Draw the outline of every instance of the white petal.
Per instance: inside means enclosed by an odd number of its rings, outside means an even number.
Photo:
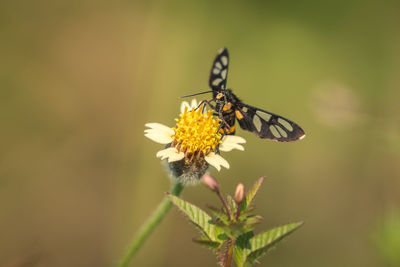
[[[173,131],[168,131],[157,129],[147,129],[143,132],[146,134],[157,135],[162,135],[166,137],[172,138],[174,136],[175,132]]]
[[[244,143],[246,143],[246,141],[244,138],[237,136],[230,135],[226,135],[222,140],[222,144],[219,147],[220,150],[226,152],[228,152],[234,149],[237,149],[243,151],[244,149],[245,148],[241,145],[239,144]]]
[[[148,123],[146,124],[145,125],[145,126],[150,128],[151,129],[158,130],[169,133],[170,135],[174,135],[175,133],[173,129],[169,127],[159,123]],[[150,129],[145,129],[148,130]]]
[[[191,104],[191,109],[193,109],[197,108],[198,104],[197,105],[197,100],[196,99],[192,99]]]
[[[152,133],[150,134],[156,133],[160,133],[164,132],[164,131],[157,129],[146,129],[145,128],[144,133]]]
[[[206,156],[205,158],[206,162],[214,167],[215,167],[219,172],[221,168],[219,164],[215,161],[213,157]]]
[[[216,158],[220,165],[228,169],[230,168],[230,166],[228,162],[221,156],[217,154],[215,154],[214,158]]]
[[[222,141],[224,142],[233,143],[242,144],[246,143],[246,140],[243,138],[239,136],[233,135],[225,135]]]
[[[190,105],[187,101],[183,101],[181,104],[180,108],[180,112],[183,113],[184,113],[185,109],[186,106],[188,111],[189,109],[190,111]]]
[[[167,159],[172,156],[175,156],[173,155],[178,153],[178,151],[174,148],[170,148],[172,147],[165,149],[158,152],[157,152],[156,156],[161,158],[161,160]]]
[[[212,152],[205,156],[205,159],[207,162],[208,163],[214,167],[219,171],[220,171],[221,167],[219,166],[222,166],[228,169],[230,168],[229,164],[224,158],[219,155],[218,155],[213,152]]]
[[[168,157],[173,153],[178,153],[178,152],[175,147],[170,147],[165,149],[164,149],[157,152],[156,157],[162,157],[166,156]]]
[[[158,123],[148,123],[144,125],[150,128],[149,129],[145,129],[145,136],[154,141],[158,143],[165,144],[171,143],[173,141],[172,137],[175,133],[173,129],[162,124]]]
[[[169,163],[172,162],[178,161],[183,159],[184,157],[184,153],[182,152],[177,152],[179,153],[175,153],[169,156],[168,161]]]
[[[219,147],[219,150],[224,152],[228,152],[234,150],[232,149],[237,149],[243,151],[244,151],[244,147],[242,145],[238,144],[226,144],[222,143]]]
[[[163,134],[164,133],[156,133],[152,132],[150,133],[146,133],[145,136],[155,142],[162,144],[168,144],[172,142],[173,140],[173,138],[171,136]]]
[[[172,136],[171,134],[166,131],[158,129],[145,129],[144,132],[146,134],[161,134],[167,136]]]
[[[184,153],[182,152],[178,152],[176,148],[172,147],[165,149],[158,152],[157,152],[156,156],[161,158],[162,160],[164,159],[168,159],[168,162],[172,162],[180,160],[184,158]]]

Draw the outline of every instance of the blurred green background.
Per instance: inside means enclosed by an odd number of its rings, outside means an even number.
[[[274,3],[265,1],[40,1],[2,1],[0,5],[0,112],[1,116],[0,187],[0,266],[112,266],[123,253],[132,236],[171,186],[155,153],[163,147],[143,137],[144,123],[157,122],[172,126],[179,112],[180,96],[206,90],[212,61],[220,47],[228,47],[231,55],[228,85],[246,103],[283,115],[299,123],[308,134],[304,140],[293,143],[278,143],[261,140],[250,133],[238,130],[237,134],[246,138],[245,152],[236,151],[223,154],[232,167],[228,170],[211,170],[226,192],[231,194],[239,180],[248,187],[260,176],[268,177],[256,200],[257,212],[266,218],[258,230],[304,219],[306,224],[262,260],[262,266],[394,266],[381,250],[392,243],[378,238],[380,222],[387,212],[400,207],[400,89],[400,3],[396,1],[278,1]],[[216,266],[215,255],[190,241],[197,232],[174,208],[141,250],[132,266]],[[184,189],[183,198],[203,208],[205,203],[219,203],[214,194],[200,185]]]

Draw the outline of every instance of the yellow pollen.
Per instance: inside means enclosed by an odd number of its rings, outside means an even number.
[[[206,155],[211,152],[216,150],[217,146],[221,143],[221,134],[217,132],[220,122],[219,118],[214,120],[211,109],[206,113],[202,113],[202,106],[197,110],[188,111],[186,107],[184,113],[180,114],[180,119],[176,119],[176,127],[172,129],[175,131],[173,146],[174,145],[179,151],[183,152],[187,155],[192,155],[196,153],[202,153]]]

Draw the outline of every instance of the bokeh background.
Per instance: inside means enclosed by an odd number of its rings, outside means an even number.
[[[220,47],[228,47],[231,55],[228,84],[245,102],[291,118],[305,129],[308,137],[296,143],[277,143],[261,140],[239,129],[237,134],[247,139],[246,150],[223,154],[231,164],[230,170],[210,171],[222,184],[224,192],[231,193],[239,181],[248,187],[260,176],[268,177],[256,200],[257,210],[265,219],[258,230],[304,219],[305,225],[263,258],[262,266],[399,266],[399,216],[395,216],[400,202],[400,68],[399,1],[314,1],[172,1],[2,1],[0,11],[0,112],[1,119],[0,158],[0,266],[113,266],[123,253],[135,232],[163,197],[171,185],[155,153],[163,147],[143,137],[144,123],[157,122],[172,126],[179,110],[180,96],[208,90],[208,77],[212,61]],[[190,241],[197,232],[174,208],[141,250],[131,266],[216,266],[215,255]],[[200,185],[184,189],[183,198],[203,208],[205,203],[219,203],[213,193]]]

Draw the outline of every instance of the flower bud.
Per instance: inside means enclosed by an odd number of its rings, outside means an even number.
[[[220,186],[216,179],[210,175],[208,174],[206,174],[202,176],[202,180],[205,185],[211,189],[211,190],[216,192],[219,191],[220,187]]]
[[[245,194],[244,191],[244,185],[241,183],[239,183],[236,188],[235,195],[234,194],[234,199],[237,204],[240,204],[243,200]]]

